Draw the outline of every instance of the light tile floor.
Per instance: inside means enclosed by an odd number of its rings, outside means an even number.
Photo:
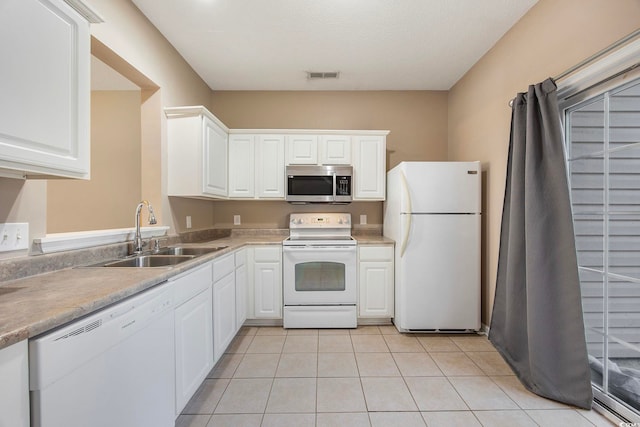
[[[614,425],[595,412],[581,410],[539,397],[526,391],[484,335],[415,335],[399,334],[394,326],[365,326],[350,330],[287,330],[277,327],[244,327],[177,420],[176,427],[228,427],[291,426],[343,427],[378,426],[388,427],[523,426],[609,426]]]

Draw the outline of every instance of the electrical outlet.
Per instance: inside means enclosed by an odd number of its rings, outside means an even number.
[[[0,252],[4,252],[27,249],[29,248],[29,223],[6,223],[4,224],[0,224]]]
[[[186,227],[187,229],[191,229],[192,227],[192,221],[191,216],[186,216]]]
[[[234,215],[233,217],[233,221],[234,225],[241,225],[241,216],[239,215]]]
[[[365,214],[361,215],[360,216],[360,224],[362,225],[366,225],[367,223],[367,215]]]

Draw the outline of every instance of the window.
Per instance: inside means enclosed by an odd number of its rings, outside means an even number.
[[[573,103],[564,101],[564,116],[568,169],[587,343],[593,383],[596,398],[630,420],[640,421],[640,78],[625,83],[608,80],[607,86],[593,87]]]

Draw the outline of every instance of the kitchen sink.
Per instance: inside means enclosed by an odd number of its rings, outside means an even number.
[[[138,256],[115,261],[111,261],[100,265],[103,267],[160,267],[173,266],[192,259],[196,257],[193,255],[141,255],[143,256]]]
[[[205,247],[182,247],[179,246],[175,247],[171,247],[163,248],[153,254],[163,255],[167,255],[178,256],[182,255],[199,256],[215,252],[227,248],[227,246]]]
[[[197,257],[225,249],[228,246],[202,247],[189,247],[178,246],[163,248],[156,252],[133,256],[121,259],[106,261],[85,267],[132,267],[136,268],[147,267],[168,267],[177,265],[183,262],[188,261]]]
[[[156,252],[147,252],[140,255],[119,259],[107,261],[87,266],[85,267],[170,267],[193,259],[197,257],[226,249],[229,246],[184,247],[186,246],[171,246],[173,247],[163,248]]]

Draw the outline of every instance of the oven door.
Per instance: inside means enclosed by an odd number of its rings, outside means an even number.
[[[356,304],[356,270],[357,246],[353,245],[349,246],[343,245],[311,246],[283,246],[283,253],[284,257],[283,270],[284,305]]]

